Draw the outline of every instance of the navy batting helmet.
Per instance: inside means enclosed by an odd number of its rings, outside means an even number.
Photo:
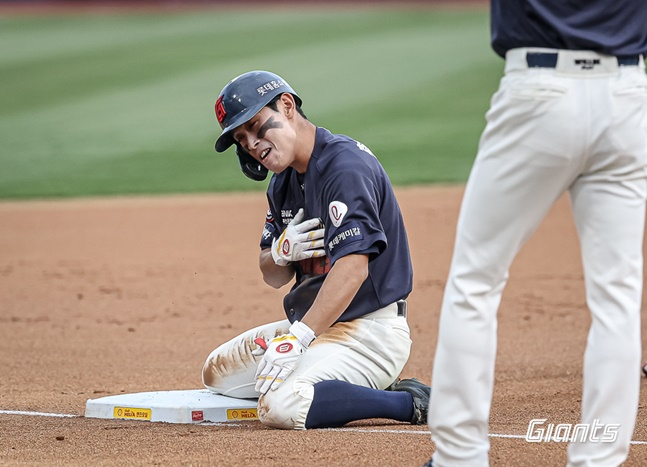
[[[223,130],[215,145],[215,151],[223,152],[232,145],[236,143],[232,135],[232,131],[252,118],[276,97],[286,92],[292,94],[298,106],[301,106],[302,102],[300,98],[287,82],[277,75],[267,71],[252,71],[243,74],[231,80],[222,90],[215,103],[215,114],[220,125]],[[242,170],[245,175],[255,180],[264,180],[268,171],[250,155],[245,152],[240,145],[236,144],[236,151],[240,161]]]

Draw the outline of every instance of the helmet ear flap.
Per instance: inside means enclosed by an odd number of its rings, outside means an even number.
[[[269,170],[266,168],[252,157],[249,153],[244,150],[240,144],[236,143],[236,153],[239,159],[242,172],[249,178],[255,181],[262,181],[266,179]]]

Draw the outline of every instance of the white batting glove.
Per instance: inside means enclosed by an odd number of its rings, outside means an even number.
[[[265,395],[270,389],[275,390],[284,382],[294,369],[298,361],[315,337],[314,332],[306,325],[296,320],[291,326],[288,333],[274,338],[269,343],[265,342],[265,348],[262,359],[258,366],[255,376],[256,380],[255,390]],[[260,348],[264,348],[263,343],[259,342],[260,338],[255,340]]]
[[[275,238],[272,243],[271,251],[274,262],[280,266],[286,266],[292,262],[298,261],[310,258],[325,256],[324,241],[325,228],[320,228],[320,219],[314,218],[303,221],[304,214],[304,210],[301,208],[286,228],[278,239]]]

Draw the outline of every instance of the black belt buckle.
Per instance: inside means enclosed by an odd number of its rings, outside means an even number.
[[[406,300],[398,300],[397,303],[398,313],[397,311],[398,316],[400,316],[406,318],[407,316],[407,304]]]

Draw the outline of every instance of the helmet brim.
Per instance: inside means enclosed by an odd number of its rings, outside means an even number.
[[[220,153],[225,151],[235,143],[232,133],[235,129],[249,121],[265,107],[267,103],[262,103],[260,104],[249,108],[235,117],[226,128],[224,128],[221,134],[216,141],[215,146],[215,150]]]
[[[214,147],[217,153],[221,153],[225,151],[234,144],[234,140],[230,133],[224,133],[217,139]]]

